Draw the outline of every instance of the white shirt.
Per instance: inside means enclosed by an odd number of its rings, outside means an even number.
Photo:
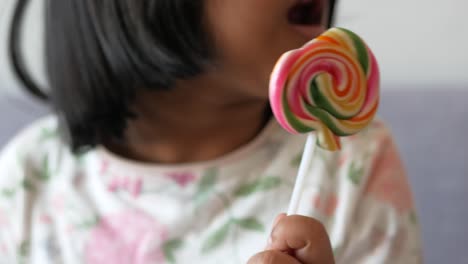
[[[0,263],[139,263],[246,263],[249,258],[264,249],[275,216],[287,210],[306,136],[289,135],[274,120],[249,144],[216,160],[200,163],[175,165],[147,164],[123,159],[100,147],[80,156],[73,155],[66,144],[59,138],[56,118],[49,117],[34,124],[19,135],[0,154]],[[318,149],[312,159],[312,163],[301,198],[299,213],[320,220],[326,227],[331,239],[337,263],[421,263],[421,248],[418,222],[406,176],[388,129],[380,122],[375,122],[370,128],[357,135],[343,140],[342,151],[333,153]]]

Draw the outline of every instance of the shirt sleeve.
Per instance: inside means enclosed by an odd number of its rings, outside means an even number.
[[[43,178],[47,177],[46,173],[40,166],[48,166],[43,162],[38,162],[38,160],[46,161],[46,159],[42,159],[42,154],[40,150],[40,143],[44,137],[46,130],[35,124],[21,133],[8,144],[4,149],[0,151],[0,257],[1,263],[27,263],[29,258],[31,245],[30,235],[32,231],[32,225],[33,214],[37,208],[37,197],[38,193],[37,188],[38,184]]]
[[[24,213],[26,194],[24,187],[24,170],[19,164],[19,155],[15,150],[14,144],[10,144],[0,155],[0,258],[7,263],[20,263],[19,258],[26,250],[26,244],[22,245],[21,239],[22,235],[21,227],[24,220]],[[23,252],[20,251],[22,247]]]
[[[420,232],[412,195],[405,170],[394,142],[389,132],[385,132],[380,138],[378,147],[370,162],[366,180],[361,186],[359,198],[355,205],[355,209],[350,219],[346,237],[342,247],[336,250],[336,263],[403,263],[422,263]]]

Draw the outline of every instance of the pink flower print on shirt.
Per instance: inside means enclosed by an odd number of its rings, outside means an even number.
[[[109,164],[110,164],[108,160],[104,159],[101,161],[100,170],[99,168],[99,173],[101,176],[105,174],[106,174],[109,169]]]
[[[175,172],[173,173],[168,174],[168,178],[169,177],[177,183],[180,187],[184,187],[196,180],[196,175],[190,172]]]
[[[166,227],[142,212],[133,210],[103,217],[99,223],[91,232],[88,241],[85,246],[85,259],[87,264],[106,264],[110,263],[117,264],[125,264],[129,263],[136,264],[149,264],[164,263],[165,259],[162,247],[168,236]]]
[[[395,147],[392,145],[385,149],[380,160],[377,163],[365,189],[364,194],[373,197],[381,202],[389,204],[392,206],[401,214],[411,211],[413,208],[413,200],[411,190],[406,178],[406,174],[401,163],[399,156],[396,151]]]
[[[126,191],[132,195],[133,197],[137,197],[141,194],[143,182],[141,178],[136,179],[132,179],[129,177],[116,177],[112,179],[108,185],[108,190],[112,192],[116,192],[122,190]]]
[[[73,179],[73,183],[74,187],[78,188],[82,187],[84,180],[85,177],[83,172],[81,171],[77,172],[77,173]]]
[[[315,209],[319,212],[328,217],[332,217],[335,213],[338,203],[338,199],[336,194],[330,194],[322,196],[318,195],[313,199],[313,204]]]
[[[371,128],[381,128],[385,127],[385,126],[384,122],[380,121],[381,120],[377,120],[371,123]]]
[[[338,165],[340,168],[344,166],[349,160],[349,158],[347,154],[343,154],[339,157],[338,164]]]
[[[8,221],[7,215],[1,208],[0,210],[0,228],[5,228],[7,226],[9,222]]]
[[[7,249],[8,250],[6,245],[3,243],[1,244],[0,245],[0,252],[5,253],[7,253]]]
[[[40,217],[40,222],[43,224],[47,225],[52,223],[52,218],[47,214],[42,214]]]
[[[65,202],[66,196],[62,193],[58,193],[54,195],[51,201],[51,205],[53,210],[56,212],[61,212],[64,210],[65,206]]]

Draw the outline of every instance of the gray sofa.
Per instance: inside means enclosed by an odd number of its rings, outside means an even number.
[[[394,91],[385,92],[380,113],[391,126],[398,143],[410,177],[422,223],[426,263],[468,263],[468,207],[468,138],[466,138],[468,129],[468,105],[465,101],[468,97],[468,84],[439,89],[444,86],[429,85],[425,87],[415,87]]]
[[[468,98],[468,85],[453,86],[449,89],[431,89],[431,87],[413,87],[409,89],[403,85],[392,84],[384,88],[382,103],[380,114],[391,126],[399,146],[410,176],[410,180],[413,187],[422,225],[424,244],[425,263],[468,263],[468,251],[466,247],[468,243],[468,141],[465,137],[468,127],[468,107],[465,98]],[[0,147],[21,127],[47,112],[46,108],[29,100],[8,99],[0,97]]]

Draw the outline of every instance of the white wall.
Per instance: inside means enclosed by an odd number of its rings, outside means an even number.
[[[354,30],[364,38],[375,52],[380,62],[384,82],[405,83],[462,83],[468,90],[468,0],[337,0],[340,2],[338,24]]]
[[[468,26],[468,0],[340,0],[339,8],[338,25],[350,28],[363,37],[373,49],[380,61],[384,83],[411,83],[423,84],[428,83],[435,87],[439,84],[449,83],[462,84],[468,89]],[[42,42],[40,37],[43,31],[41,19],[43,0],[33,0],[27,18],[25,54],[31,64],[30,68],[35,76],[41,83],[45,83],[44,77],[41,65],[42,57]],[[7,63],[6,39],[13,0],[0,0],[0,94],[14,91],[18,92],[18,87],[12,76]],[[388,90],[395,86],[388,85],[383,87]]]
[[[23,53],[28,62],[28,69],[38,82],[43,85],[45,84],[44,69],[42,63],[44,58],[42,37],[43,33],[43,26],[42,19],[44,10],[43,7],[44,0],[32,0],[27,11],[26,18],[24,22],[23,40]],[[18,95],[23,94],[18,86],[19,86],[11,71],[7,50],[7,42],[11,18],[14,5],[17,1],[13,0],[0,0],[0,96],[3,94]]]

